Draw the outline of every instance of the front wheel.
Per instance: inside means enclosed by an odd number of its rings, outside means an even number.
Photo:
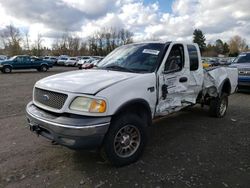
[[[12,72],[12,68],[9,66],[4,66],[2,70],[3,73],[11,73]]]
[[[221,118],[225,116],[228,106],[228,95],[226,93],[222,93],[221,97],[213,98],[210,102],[210,106],[209,113],[210,111],[210,116],[215,117]]]
[[[109,161],[112,164],[116,166],[122,166],[130,164],[138,160],[138,158],[142,155],[147,139],[147,129],[146,124],[143,119],[134,114],[124,114],[119,116],[111,123],[109,131],[105,137],[105,138],[102,150],[103,157]]]

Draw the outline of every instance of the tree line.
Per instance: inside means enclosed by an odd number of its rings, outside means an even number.
[[[119,46],[133,42],[133,33],[125,29],[120,29],[108,28],[110,29],[105,28],[100,31],[95,32],[94,34],[86,39],[81,38],[69,32],[63,32],[63,34],[55,39],[54,40],[51,48],[46,47],[44,43],[44,37],[39,33],[35,41],[31,42],[28,32],[23,33],[17,28],[12,25],[9,25],[0,31],[0,54],[5,54],[11,56],[25,54],[37,56],[54,55],[52,56],[67,55],[71,56],[92,55],[96,55],[105,56]]]
[[[234,36],[230,38],[231,39],[227,42],[223,42],[221,39],[217,39],[214,44],[208,43],[210,44],[206,44],[206,39],[204,34],[201,30],[197,29],[195,29],[193,33],[193,42],[197,43],[198,44],[200,49],[203,56],[214,57],[220,55],[230,56],[234,57],[238,55],[241,52],[247,51],[249,50],[249,46],[246,43],[246,39],[243,38],[237,35]]]
[[[51,48],[46,47],[45,44],[44,37],[40,34],[38,34],[35,40],[31,42],[28,31],[22,32],[17,28],[10,24],[0,31],[0,54],[4,54],[10,56],[25,54],[37,56],[54,55],[52,56],[67,55],[71,56],[90,55],[97,55],[104,56],[113,51],[116,47],[133,42],[133,33],[125,29],[104,28],[101,30],[96,32],[90,37],[84,39],[69,32],[65,32],[60,36],[53,41]],[[199,46],[203,56],[216,56],[220,55],[233,56],[237,56],[241,52],[248,51],[248,46],[245,39],[237,35],[230,38],[230,40],[226,42],[221,40],[222,39],[217,39],[214,44],[210,43],[206,44],[206,38],[203,32],[199,29],[195,29],[193,33],[193,42],[197,43]]]

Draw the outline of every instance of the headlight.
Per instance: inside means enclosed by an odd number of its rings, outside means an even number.
[[[74,99],[70,106],[70,109],[84,112],[99,113],[104,113],[106,110],[106,103],[105,101],[100,99],[96,99],[85,97],[78,97]]]

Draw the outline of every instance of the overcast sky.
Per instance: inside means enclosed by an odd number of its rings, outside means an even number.
[[[143,0],[55,0],[0,0],[0,29],[12,23],[23,31],[29,31],[30,36],[33,40],[39,32],[46,39],[45,43],[49,44],[55,37],[60,36],[62,31],[69,31],[81,37],[86,37],[103,27],[124,28],[134,32],[134,40],[145,40],[149,38],[157,38],[165,40],[192,40],[192,33],[195,28],[201,29],[210,43],[220,38],[227,42],[233,35],[239,35],[245,38],[250,43],[250,0]]]

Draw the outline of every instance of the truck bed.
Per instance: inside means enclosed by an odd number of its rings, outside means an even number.
[[[209,92],[209,94],[213,96],[219,93],[220,93],[221,88],[226,80],[230,80],[229,81],[231,85],[231,89],[230,94],[234,93],[237,87],[238,81],[238,72],[237,68],[227,67],[211,67],[213,68],[204,69],[204,73],[203,90],[205,90],[206,93]]]

